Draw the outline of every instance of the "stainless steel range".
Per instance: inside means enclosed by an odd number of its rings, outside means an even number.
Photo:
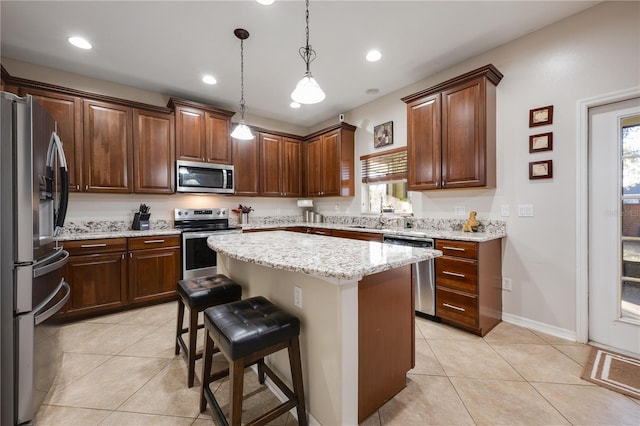
[[[225,208],[212,208],[208,209],[174,209],[174,228],[182,230],[182,278],[186,279],[195,277],[213,275],[217,273],[217,257],[216,252],[208,247],[206,241],[209,236],[227,233],[242,233],[241,229],[229,227],[229,210]]]

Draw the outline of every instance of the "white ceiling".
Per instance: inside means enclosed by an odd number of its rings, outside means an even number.
[[[45,2],[1,0],[1,56],[166,94],[200,101],[237,111],[240,94],[240,43],[233,33],[234,28],[245,28],[251,35],[245,42],[245,97],[249,114],[310,127],[479,54],[599,3],[592,1],[310,1],[310,43],[318,54],[310,69],[327,95],[325,102],[296,109],[289,108],[291,91],[304,72],[304,64],[297,51],[305,42],[305,1],[276,1],[272,6],[263,6],[253,1],[97,1]],[[83,35],[94,45],[93,50],[84,52],[66,42],[70,35]],[[371,47],[381,50],[383,57],[379,62],[369,63],[363,58]],[[201,82],[201,76],[212,73],[219,80],[216,86],[208,86]],[[372,87],[380,90],[376,95],[365,94]]]

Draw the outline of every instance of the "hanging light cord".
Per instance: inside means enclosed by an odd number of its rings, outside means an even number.
[[[306,64],[306,72],[310,74],[310,64],[316,57],[316,53],[309,44],[309,0],[306,0],[306,46],[300,47],[299,52],[300,56],[302,57]]]
[[[241,95],[240,104],[241,116],[242,120],[244,120],[244,116],[246,107],[245,108],[244,89],[244,65],[243,44],[244,40],[242,38],[241,40]]]

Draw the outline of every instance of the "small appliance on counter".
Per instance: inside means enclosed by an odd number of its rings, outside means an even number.
[[[307,199],[297,200],[297,207],[303,208],[302,217],[304,222],[308,222],[310,223],[314,222],[315,211],[313,213],[313,200]]]

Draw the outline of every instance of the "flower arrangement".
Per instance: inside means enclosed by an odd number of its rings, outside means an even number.
[[[237,209],[233,209],[231,210],[235,213],[241,214],[242,213],[247,213],[247,214],[255,210],[252,207],[248,206],[244,206],[241,204],[240,203]]]

